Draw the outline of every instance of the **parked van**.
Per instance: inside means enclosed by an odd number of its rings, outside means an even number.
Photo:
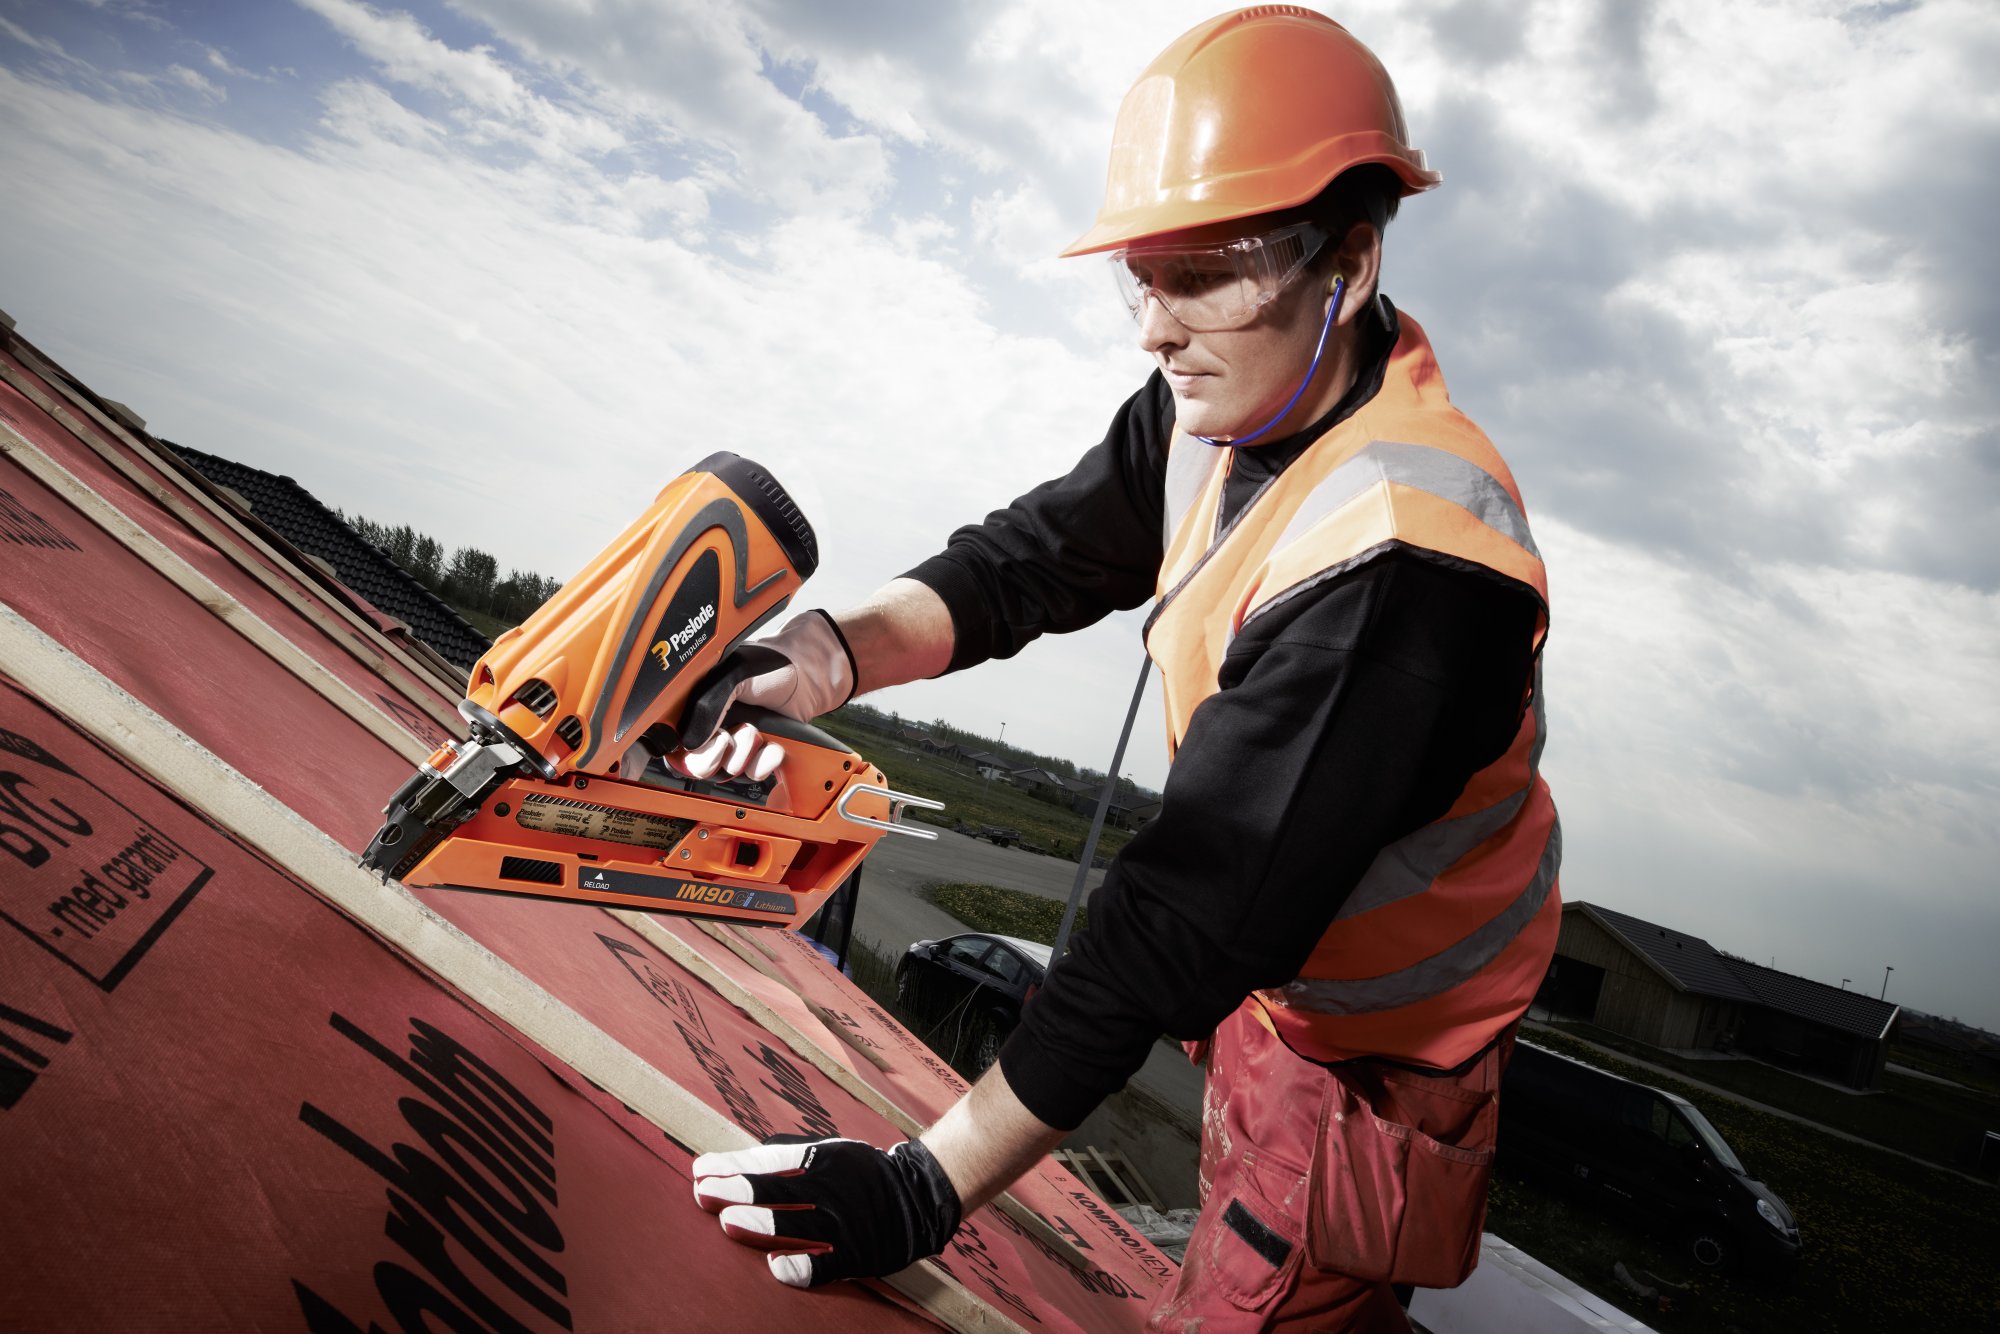
[[[1500,1102],[1499,1161],[1510,1168],[1537,1168],[1569,1178],[1582,1192],[1646,1227],[1668,1232],[1704,1270],[1782,1272],[1795,1264],[1802,1243],[1786,1202],[1754,1177],[1717,1129],[1688,1101],[1521,1040],[1505,1073]]]

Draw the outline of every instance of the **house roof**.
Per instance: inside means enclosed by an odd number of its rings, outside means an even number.
[[[1032,783],[1043,783],[1060,788],[1066,787],[1065,781],[1058,775],[1040,767],[1026,767],[1010,771],[1010,776]]]
[[[240,521],[207,478],[10,334],[0,333],[0,487],[31,487],[38,542],[13,545],[0,572],[0,739],[42,797],[62,805],[68,854],[1,879],[0,912],[44,945],[7,954],[6,1000],[37,1012],[1,1011],[0,1098],[0,1161],[46,1164],[0,1193],[9,1327],[114,1327],[147,1308],[163,1327],[230,1328],[247,1323],[237,1290],[293,1294],[310,1324],[370,1324],[371,1314],[456,1277],[455,1257],[396,1246],[397,1197],[384,1235],[384,1174],[415,1170],[375,1146],[447,1136],[547,1198],[536,1228],[512,1221],[494,1236],[540,1267],[514,1287],[549,1326],[765,1329],[798,1323],[802,1300],[766,1280],[740,1281],[753,1263],[685,1195],[695,1153],[740,1146],[803,1115],[822,1133],[867,1136],[932,1122],[962,1094],[964,1084],[790,931],[764,930],[754,964],[718,937],[608,916],[600,906],[448,892],[416,898],[354,865],[390,794],[436,749],[458,685],[382,627],[266,516]],[[814,1334],[989,1327],[1015,1315],[1030,1327],[1135,1332],[1173,1269],[1051,1161],[1012,1188],[1040,1229],[982,1211],[967,1214],[991,1281],[962,1286],[941,1270],[899,1289],[922,1313],[857,1286],[813,1305]],[[96,1290],[71,1282],[51,1219],[75,1215],[150,1241],[174,1219],[174,1263]],[[172,1154],[122,1154],[122,1118],[102,1116],[106,1090],[141,1078],[148,1128],[172,1139]],[[136,866],[143,852],[147,888],[125,898],[73,889],[76,866]],[[646,1236],[659,1260],[635,1270],[623,1261],[627,1236]],[[775,984],[841,1025],[768,1005]],[[500,1291],[485,1275],[451,1295],[490,1304]],[[21,917],[48,902],[66,932]],[[1073,1263],[1108,1282],[1070,1283]],[[89,1013],[85,1041],[64,1026]]]
[[[270,473],[170,441],[165,441],[180,457],[209,480],[239,495],[259,518],[301,550],[332,565],[339,579],[376,609],[407,624],[414,635],[455,665],[468,670],[491,644],[488,639],[421,582],[359,536],[341,518],[290,477]]]
[[[1578,902],[1569,906],[1586,913],[1665,974],[1679,989],[1707,996],[1754,1003],[1761,999],[1744,984],[1731,969],[1728,961],[1703,938],[1669,928],[1594,904]]]
[[[1722,954],[1703,939],[1594,904],[1573,901],[1565,909],[1584,912],[1649,961],[1681,989],[1699,995],[1756,1004],[1826,1026],[1872,1038],[1883,1038],[1900,1007],[1874,998]]]
[[[1729,966],[1766,1006],[1834,1028],[1871,1038],[1885,1037],[1900,1007],[1879,999],[1742,960],[1728,960]]]

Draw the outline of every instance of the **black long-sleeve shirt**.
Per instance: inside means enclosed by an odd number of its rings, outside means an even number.
[[[1075,935],[1000,1054],[1009,1085],[1037,1118],[1070,1129],[1139,1068],[1158,1034],[1189,1040],[1207,1035],[1249,992],[1292,979],[1380,848],[1444,814],[1472,774],[1504,753],[1519,724],[1537,606],[1523,589],[1406,551],[1391,551],[1249,621],[1227,651],[1216,692],[1196,709],[1165,786],[1161,813],[1119,854],[1090,903],[1090,929]],[[1012,655],[1043,633],[1073,630],[1152,597],[1160,561],[1166,443],[1174,421],[1172,396],[1157,372],[1123,407],[1104,439],[1070,471],[952,536],[946,550],[910,572],[945,600],[957,635],[949,671]],[[1299,435],[1237,452],[1222,503],[1230,515],[1328,429],[1375,395],[1394,335],[1394,312],[1386,307],[1352,392]]]

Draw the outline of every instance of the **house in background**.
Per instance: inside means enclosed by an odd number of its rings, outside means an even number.
[[[1728,956],[1698,937],[1587,902],[1565,903],[1555,957],[1535,1002],[1539,1007],[1657,1047],[1672,1050],[1736,1050],[1806,1074],[1863,1089],[1877,1085],[1900,1007],[1880,1000]]]
[[[1010,762],[988,752],[960,750],[954,757],[973,768],[984,779],[1005,779],[1012,766]]]
[[[267,528],[363,600],[388,623],[381,628],[393,632],[399,627],[462,671],[469,670],[490,645],[489,639],[419,580],[357,534],[335,513],[289,476],[274,474],[170,441],[162,441],[243,514]]]
[[[1007,776],[1011,781],[1035,795],[1065,805],[1068,791],[1065,781],[1060,775],[1039,767],[1026,767],[1009,770]]]

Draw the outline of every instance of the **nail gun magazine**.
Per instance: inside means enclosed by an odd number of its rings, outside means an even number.
[[[941,804],[888,789],[882,772],[824,731],[778,714],[739,706],[720,718],[735,685],[777,655],[742,642],[783,610],[818,563],[817,542],[809,522],[774,478],[753,462],[727,452],[710,455],[664,488],[649,509],[522,624],[501,635],[473,667],[460,708],[470,739],[441,746],[391,798],[361,865],[410,887],[483,891],[796,928],[835,891],[887,831],[934,839],[934,833],[900,822],[905,807]],[[726,725],[749,722],[783,744],[784,762],[764,781],[688,779],[659,758]]]

